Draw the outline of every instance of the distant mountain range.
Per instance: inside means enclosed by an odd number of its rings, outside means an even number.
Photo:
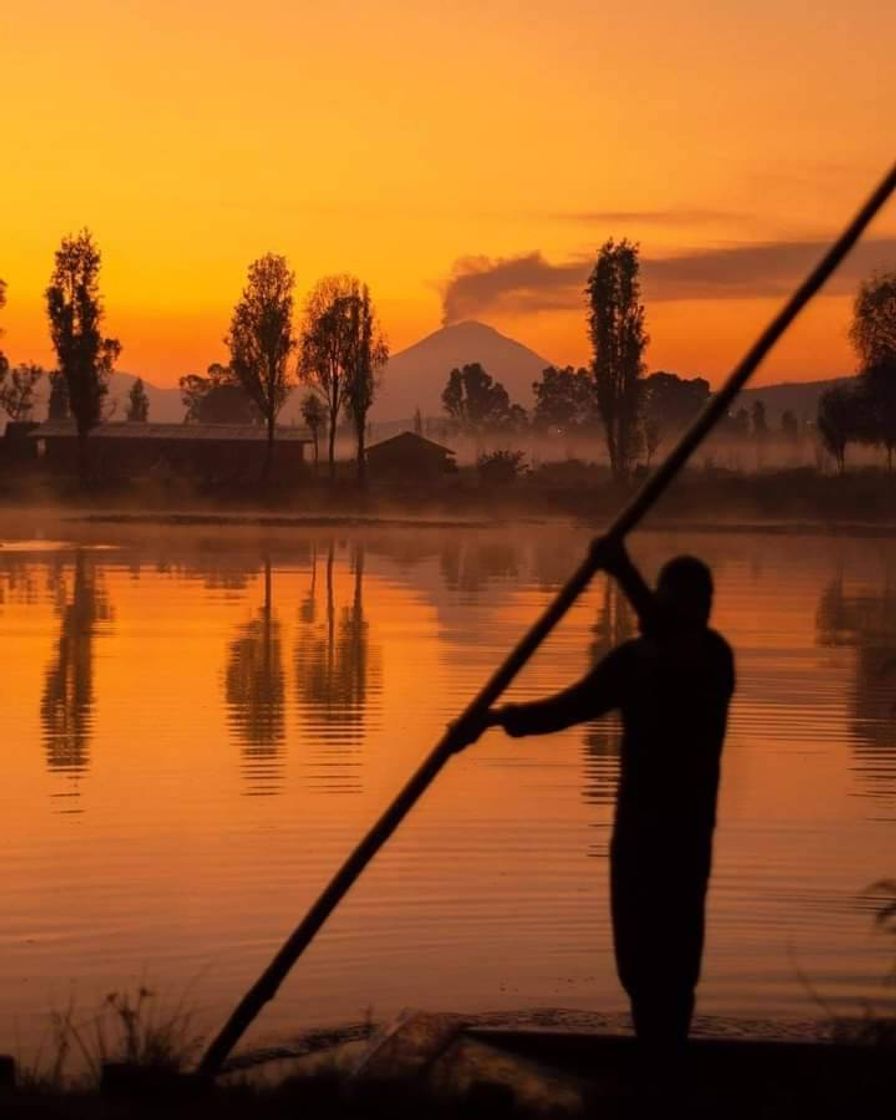
[[[818,381],[779,383],[747,389],[742,392],[735,408],[742,407],[750,408],[755,400],[761,400],[766,407],[767,419],[774,427],[778,422],[783,411],[792,411],[800,421],[813,420],[817,414],[819,397],[827,390],[850,380],[849,376]]]
[[[502,383],[513,401],[529,409],[533,403],[532,383],[540,378],[542,371],[553,363],[520,343],[479,322],[468,321],[442,328],[393,356],[385,371],[381,389],[372,411],[373,419],[380,422],[410,421],[418,406],[425,417],[442,416],[441,394],[451,368],[478,361],[497,381]],[[800,420],[813,419],[817,413],[818,399],[825,390],[849,378],[835,378],[825,380],[780,383],[744,390],[739,407],[750,408],[758,398],[765,404],[769,424],[776,426],[783,411],[792,410]]]
[[[479,322],[467,321],[441,328],[393,356],[384,370],[381,387],[370,415],[380,435],[410,424],[417,408],[428,418],[443,415],[441,397],[450,369],[478,361],[507,390],[512,400],[529,409],[533,402],[532,385],[551,362],[524,345]],[[792,410],[800,420],[815,418],[819,398],[825,390],[849,378],[837,378],[824,380],[780,383],[744,390],[739,401],[748,409],[757,398],[765,404],[769,423],[776,426],[783,411]],[[179,389],[158,387],[143,379],[150,404],[150,419],[159,422],[180,422],[185,411]],[[136,377],[122,371],[111,376],[109,400],[115,407],[110,419],[125,419],[128,395]],[[293,393],[281,415],[281,424],[298,423],[302,390]],[[45,381],[38,391],[35,415],[45,417],[48,387]]]

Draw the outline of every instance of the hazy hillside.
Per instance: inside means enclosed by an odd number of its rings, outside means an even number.
[[[440,329],[390,358],[371,416],[377,439],[408,426],[418,406],[427,417],[442,417],[441,394],[451,368],[478,361],[507,389],[512,400],[530,409],[533,403],[531,385],[551,363],[524,345],[479,322],[468,321]],[[820,394],[849,377],[814,381],[780,383],[744,390],[737,406],[749,408],[757,398],[765,403],[769,424],[776,427],[784,410],[793,411],[801,421],[815,419]],[[161,388],[144,379],[144,386],[150,401],[150,420],[161,422],[181,422],[185,413],[178,387]],[[112,374],[108,400],[113,407],[109,419],[124,420],[127,408],[127,397],[136,377],[123,371]],[[300,423],[299,405],[306,389],[298,386],[279,415],[281,424]],[[48,382],[43,380],[36,395],[35,418],[42,421],[46,416]]]
[[[442,416],[441,394],[451,368],[478,361],[498,381],[503,384],[513,401],[529,408],[532,403],[531,385],[551,363],[520,343],[479,322],[468,321],[442,328],[393,356],[384,372],[381,392],[373,408],[373,420],[383,421],[411,418],[418,406],[425,416]]]
[[[179,388],[159,388],[144,380],[144,387],[150,402],[149,415],[150,420],[158,422],[180,422],[185,415]],[[128,394],[136,378],[128,373],[114,373],[110,382],[108,400],[115,403],[115,410],[111,418],[115,420],[122,420],[126,418]]]
[[[782,383],[748,389],[741,394],[741,402],[734,407],[751,407],[754,401],[760,400],[765,404],[768,422],[774,426],[779,422],[781,414],[787,410],[794,412],[798,419],[802,421],[815,419],[820,396],[828,389],[851,379],[849,378],[835,378],[824,380],[796,383]]]
[[[144,387],[150,402],[149,418],[154,421],[165,422],[179,422],[183,419],[184,411],[179,389],[175,388],[159,388],[144,380]],[[107,401],[107,413],[111,408],[110,420],[124,420],[126,416],[128,395],[136,379],[133,375],[122,372],[116,372],[111,376]],[[48,379],[42,378],[35,393],[34,418],[39,421],[46,419],[49,384]]]

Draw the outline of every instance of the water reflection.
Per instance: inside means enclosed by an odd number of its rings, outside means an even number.
[[[449,536],[441,549],[440,559],[441,571],[445,585],[449,590],[473,593],[477,592],[487,583],[496,580],[515,581],[519,573],[520,550],[514,543],[507,541],[467,541]]]
[[[35,605],[39,600],[38,586],[33,566],[18,559],[14,556],[3,556],[0,571],[0,605],[12,604],[25,605]]]
[[[583,775],[582,796],[587,803],[604,806],[613,803],[618,779],[621,726],[617,717],[612,715],[586,725],[583,743]],[[596,621],[592,629],[593,639],[589,648],[590,664],[595,665],[614,648],[636,634],[636,618],[627,599],[613,580],[605,580]],[[606,856],[609,837],[609,820],[603,820],[595,827],[600,831],[595,843],[589,845],[588,855]]]
[[[336,599],[335,544],[330,541],[323,566],[323,590],[319,586],[319,561],[316,549],[312,556],[309,588],[300,605],[294,661],[297,700],[300,716],[317,748],[312,760],[313,782],[333,791],[353,792],[360,789],[360,744],[363,736],[369,698],[381,691],[380,651],[372,646],[363,604],[364,546],[358,543],[353,549],[350,562],[351,600],[337,611]]]
[[[113,549],[0,552],[0,586],[12,589],[1,604],[7,750],[2,807],[8,834],[0,992],[8,1017],[43,1023],[44,992],[22,978],[77,975],[99,993],[156,959],[177,990],[198,968],[188,933],[203,916],[183,904],[186,879],[203,887],[202,912],[220,916],[202,939],[206,956],[252,972],[252,954],[283,922],[280,882],[311,895],[402,781],[438,726],[475,691],[583,553],[584,535],[551,525],[442,530],[312,526],[221,531],[218,549],[199,547],[195,531],[85,529],[82,536]],[[726,768],[724,835],[717,854],[714,946],[705,1008],[792,1019],[808,1014],[782,941],[791,936],[805,966],[840,998],[877,996],[882,959],[868,938],[868,919],[847,904],[853,893],[886,872],[879,854],[893,848],[893,803],[855,793],[896,789],[888,732],[893,699],[878,680],[896,643],[896,543],[781,536],[708,536],[699,549],[727,566],[719,597],[719,624],[737,651],[741,680]],[[338,1023],[355,1015],[359,998],[389,1008],[392,998],[479,1011],[586,1001],[611,1008],[618,991],[606,951],[606,879],[590,856],[606,853],[618,765],[618,732],[603,721],[525,750],[496,736],[440,780],[421,817],[371,877],[300,997],[276,1005],[265,1029],[286,1035],[300,1013]],[[615,589],[599,579],[519,686],[533,695],[560,689],[633,630],[633,620]],[[459,946],[489,946],[499,929],[512,930],[496,973],[495,954],[475,952],[448,976],[430,966]],[[212,967],[201,995],[212,1025],[229,1011],[232,975]],[[655,533],[637,541],[646,572],[682,546],[682,536]],[[406,963],[401,993],[394,986],[396,929]],[[45,800],[85,785],[89,762],[89,799]],[[50,816],[49,809],[84,804],[90,811],[78,817]],[[236,767],[219,757],[222,726]],[[288,791],[289,797],[247,797],[245,791]],[[272,862],[271,836],[283,839]]]
[[[896,581],[893,570],[888,568],[882,587],[874,590],[847,590],[842,573],[829,583],[820,596],[816,618],[819,643],[828,646],[847,646],[855,649],[854,675],[848,691],[848,709],[852,743],[856,758],[856,769],[869,796],[890,800],[896,792],[896,638]]]
[[[77,775],[87,769],[94,704],[94,640],[100,623],[110,621],[112,614],[97,567],[89,554],[79,550],[75,555],[70,600],[63,565],[50,566],[50,584],[56,599],[56,612],[61,622],[54,656],[46,670],[40,710],[48,769]]]
[[[244,775],[248,784],[247,793],[255,795],[274,794],[280,789],[281,773],[279,758],[285,735],[285,682],[280,625],[273,611],[271,561],[264,558],[264,601],[256,616],[242,626],[230,646],[225,678],[225,691],[230,725],[244,748]]]

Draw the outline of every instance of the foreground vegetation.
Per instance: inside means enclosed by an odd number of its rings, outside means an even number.
[[[214,1084],[191,1075],[200,1046],[182,1006],[161,1013],[152,993],[142,988],[133,996],[113,992],[93,1014],[81,1019],[70,1008],[54,1017],[52,1042],[45,1061],[0,1084],[0,1116],[127,1118],[133,1116],[293,1117],[356,1120],[391,1117],[504,1117],[563,1118],[653,1116],[679,1106],[696,1116],[767,1117],[839,1116],[886,1105],[893,1091],[894,1026],[870,1032],[868,1020],[831,1023],[826,1041],[743,1040],[731,1023],[727,1037],[696,1039],[686,1060],[658,1077],[655,1070],[646,1075],[630,1038],[557,1029],[563,1015],[540,1013],[535,1031],[465,1022],[457,1016],[406,1012],[382,1029],[367,1021],[338,1031],[312,1032],[283,1047],[237,1057]]]

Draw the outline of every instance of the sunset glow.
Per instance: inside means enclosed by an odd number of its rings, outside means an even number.
[[[286,254],[297,274],[300,300],[322,273],[351,270],[370,283],[395,352],[440,325],[444,289],[459,260],[479,259],[479,269],[539,253],[551,270],[586,261],[608,235],[640,239],[644,262],[760,244],[770,248],[757,266],[736,255],[726,266],[742,277],[734,294],[716,269],[696,299],[645,274],[651,366],[719,378],[777,302],[774,264],[784,243],[822,240],[834,233],[892,159],[896,9],[867,0],[848,5],[790,0],[678,5],[490,0],[299,3],[145,0],[34,0],[7,6],[0,18],[0,47],[6,95],[0,274],[8,285],[4,347],[11,360],[52,363],[42,298],[60,236],[88,225],[103,251],[107,329],[124,343],[119,367],[163,386],[226,355],[222,339],[249,261],[268,251]],[[557,363],[587,358],[583,313],[566,294],[536,289],[468,309]],[[854,278],[849,275],[811,309],[761,375],[764,380],[829,377],[855,368],[846,336]],[[892,265],[896,254],[896,213],[891,206],[872,229],[861,267]]]

